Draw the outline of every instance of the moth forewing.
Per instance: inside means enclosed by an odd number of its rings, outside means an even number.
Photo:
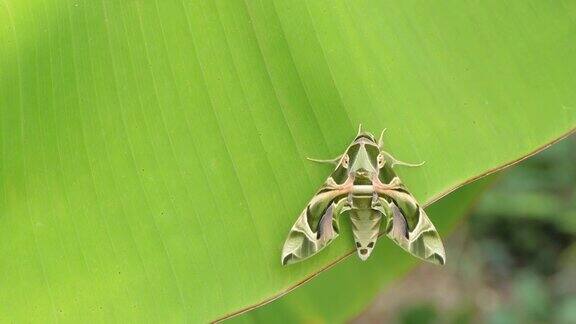
[[[388,217],[392,218],[392,225],[386,229],[387,236],[404,249],[413,255],[426,261],[441,265],[445,263],[446,258],[444,248],[438,232],[423,209],[412,195],[404,189],[399,189],[387,190],[382,194],[391,199]]]
[[[296,222],[291,229],[284,244],[281,261],[283,265],[294,263],[307,258],[315,254],[324,248],[338,236],[339,228],[337,217],[340,213],[346,202],[346,197],[350,186],[345,183],[341,185],[336,184],[332,178],[328,178],[324,185],[311,200],[302,212]]]

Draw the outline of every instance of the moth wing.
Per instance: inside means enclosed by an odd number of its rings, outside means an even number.
[[[439,234],[423,209],[412,195],[405,191],[401,190],[390,190],[385,193],[391,199],[381,203],[388,205],[387,212],[388,220],[386,228],[386,235],[406,251],[419,258],[429,262],[441,265],[445,264],[446,257],[444,247]]]
[[[320,190],[312,199],[302,212],[296,222],[291,229],[284,244],[282,252],[282,264],[285,265],[295,263],[305,259],[315,254],[331,243],[339,234],[339,226],[337,218],[342,208],[346,202],[346,195],[340,190]]]

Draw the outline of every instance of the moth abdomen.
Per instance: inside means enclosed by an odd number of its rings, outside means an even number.
[[[357,208],[359,209],[352,210],[350,214],[350,218],[357,251],[358,255],[362,260],[366,260],[372,252],[379,235],[380,229],[380,225],[382,217],[381,213],[370,208]]]

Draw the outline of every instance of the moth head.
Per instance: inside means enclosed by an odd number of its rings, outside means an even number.
[[[382,156],[377,142],[372,134],[367,132],[359,132],[356,137],[343,156],[341,162],[342,166],[348,169],[348,172],[352,174],[357,178],[362,179],[371,179],[376,174],[378,174],[378,170],[383,166],[384,160]]]

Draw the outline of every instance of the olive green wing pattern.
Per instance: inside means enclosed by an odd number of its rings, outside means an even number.
[[[283,247],[281,261],[283,265],[291,264],[305,259],[315,254],[332,242],[339,234],[339,227],[337,217],[346,203],[347,189],[332,187],[331,178],[329,178],[323,187],[312,199],[304,209],[290,231]]]
[[[429,262],[441,265],[445,263],[446,257],[444,247],[441,239],[436,229],[428,217],[424,210],[410,193],[401,188],[393,190],[386,190],[385,197],[381,197],[381,203],[385,208],[387,219],[385,232],[388,237],[405,250],[417,257]]]

